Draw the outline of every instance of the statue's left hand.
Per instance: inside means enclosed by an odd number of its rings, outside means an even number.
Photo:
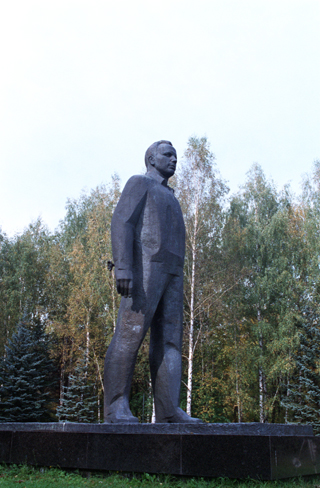
[[[117,290],[120,295],[126,298],[131,297],[132,295],[132,280],[130,279],[118,279],[117,282]]]

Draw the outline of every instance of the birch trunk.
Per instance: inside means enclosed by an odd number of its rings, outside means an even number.
[[[193,233],[191,241],[192,259],[191,282],[190,295],[190,314],[189,337],[188,369],[187,394],[187,414],[191,416],[192,396],[192,388],[193,366],[194,344],[194,313],[195,291],[195,276],[196,252],[197,231],[198,227],[198,215],[199,195],[199,191],[197,193],[195,207],[195,213],[194,226]],[[200,186],[198,184],[198,191]]]
[[[60,403],[59,401],[60,406],[62,405],[64,396],[64,381],[65,365],[64,361],[63,361],[60,374]]]
[[[238,361],[238,349],[237,332],[235,328],[235,355],[236,375],[236,388],[237,408],[237,413],[238,423],[240,423],[242,419],[242,413],[241,408],[242,410],[241,403],[240,394],[239,381],[240,375]]]
[[[286,393],[287,399],[289,396],[289,373],[287,373],[287,378]],[[285,424],[289,423],[288,422],[288,408],[286,405],[285,412]]]
[[[63,342],[62,361],[60,375],[60,397],[59,402],[60,406],[62,405],[64,396],[64,392],[65,372],[65,354],[66,340],[64,337]]]
[[[101,405],[99,391],[97,393],[97,412],[98,422],[100,425],[101,421]]]
[[[153,402],[152,389],[152,384],[151,377],[149,378],[148,393],[148,406],[146,418],[146,422],[148,423],[152,422],[152,411],[150,416],[150,409],[149,407],[152,402]]]
[[[260,423],[264,423],[265,419],[264,410],[264,389],[265,391],[264,382],[264,375],[262,366],[260,363],[259,368],[259,419]],[[263,352],[263,337],[261,331],[260,330],[259,334],[260,360],[262,360]],[[261,321],[261,314],[259,309],[257,313],[258,325]]]
[[[153,399],[153,403],[152,414],[151,423],[155,423],[156,422],[155,409],[155,404]]]
[[[85,377],[87,377],[88,367],[89,363],[89,359],[90,341],[89,327],[90,321],[90,316],[89,312],[87,312],[86,329],[86,345],[85,358],[85,362],[86,368]]]

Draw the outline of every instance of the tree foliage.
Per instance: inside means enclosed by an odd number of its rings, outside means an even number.
[[[315,433],[320,434],[320,361],[319,357],[320,339],[320,324],[318,311],[309,306],[304,307],[302,317],[297,325],[299,333],[299,346],[294,354],[295,368],[287,385],[287,393],[281,404],[288,410],[288,415],[289,421],[308,423],[312,424]]]
[[[201,336],[206,328],[208,315],[214,303],[223,292],[225,285],[220,278],[221,268],[220,245],[221,231],[223,223],[223,200],[228,188],[220,177],[214,162],[214,156],[210,149],[209,143],[206,137],[190,137],[180,169],[176,178],[175,190],[183,212],[186,228],[186,245],[184,294],[185,300],[184,312],[187,337],[185,336],[185,348],[188,352],[186,391],[186,403],[187,413],[191,416],[191,402],[192,396],[194,355]]]
[[[54,383],[53,364],[49,357],[49,349],[48,338],[45,334],[40,323],[33,325],[21,323],[17,330],[9,341],[5,349],[6,353],[0,364],[0,421],[28,422],[45,421],[52,419],[52,411],[51,396]]]
[[[318,428],[319,348],[320,258],[320,162],[315,162],[312,174],[305,178],[301,198],[294,197],[287,186],[281,192],[257,164],[253,165],[243,186],[227,200],[228,189],[219,172],[207,138],[191,137],[177,172],[171,183],[180,202],[186,225],[186,255],[184,273],[184,316],[182,405],[193,415],[210,422],[240,422],[244,421],[277,422],[306,421]],[[55,233],[50,233],[40,218],[12,239],[0,232],[0,295],[1,419],[36,418],[30,405],[38,405],[36,419],[50,419],[49,396],[55,395],[58,417],[67,421],[102,421],[103,399],[103,360],[114,330],[120,300],[116,292],[113,272],[108,270],[107,263],[112,260],[110,230],[112,214],[120,195],[120,182],[116,176],[110,182],[67,202],[65,216]],[[131,409],[142,421],[152,421],[152,400],[147,343],[140,350],[133,380]],[[42,360],[54,365],[59,388],[51,387],[40,373],[44,369]],[[18,327],[24,316],[30,317],[30,324]],[[40,353],[46,343],[46,353]]]
[[[95,422],[97,419],[97,405],[96,396],[94,390],[94,384],[90,380],[88,376],[88,365],[85,352],[75,368],[74,373],[69,376],[69,384],[67,387],[63,387],[63,397],[61,401],[61,405],[57,408],[57,416],[59,421],[76,422],[84,423]]]

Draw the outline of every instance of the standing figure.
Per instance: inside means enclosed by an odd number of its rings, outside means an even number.
[[[116,279],[118,293],[122,295],[115,332],[105,358],[104,379],[105,398],[104,403],[104,421],[110,423],[128,423],[139,422],[132,414],[129,405],[129,396],[134,369],[139,348],[150,326],[151,329],[149,358],[155,405],[156,422],[188,423],[202,421],[189,417],[180,407],[181,360],[183,313],[183,268],[185,248],[185,228],[181,208],[172,190],[167,184],[168,180],[175,172],[177,160],[176,152],[170,141],[157,141],[146,150],[145,161],[148,173],[131,177],[125,187],[113,215],[111,227],[112,245]]]

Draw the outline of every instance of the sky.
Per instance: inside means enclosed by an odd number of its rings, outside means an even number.
[[[159,139],[171,140],[181,159],[190,136],[207,137],[222,177],[227,180],[232,193],[236,192],[253,163],[260,164],[267,177],[273,179],[279,188],[290,181],[294,192],[299,192],[302,175],[312,171],[313,162],[320,158],[320,0],[80,0],[0,0],[0,228],[10,236],[21,232],[38,217],[53,231],[64,217],[67,198],[78,199],[83,190],[89,191],[102,183],[109,183],[114,172],[119,175],[123,184],[131,175],[141,173],[144,166],[144,152],[150,144]]]

